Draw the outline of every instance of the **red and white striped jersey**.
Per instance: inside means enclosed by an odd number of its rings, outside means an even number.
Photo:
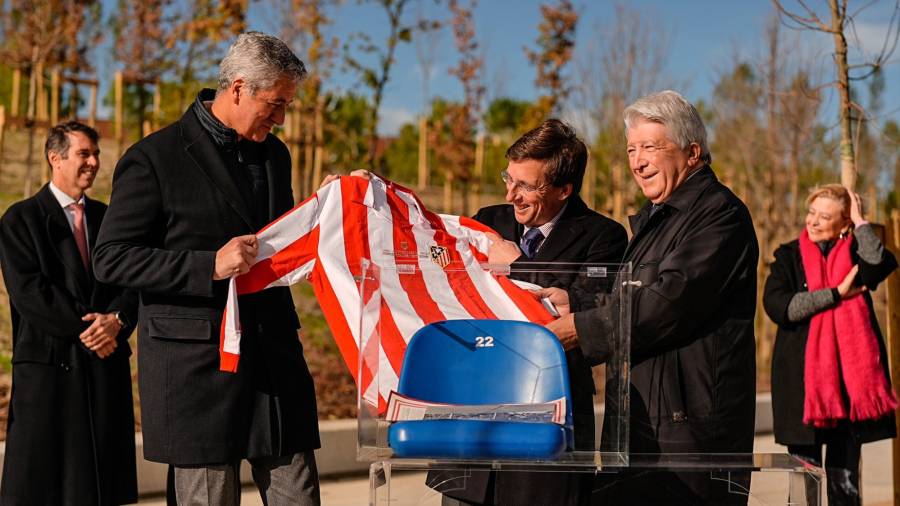
[[[324,187],[258,233],[259,253],[249,273],[231,279],[220,339],[221,370],[236,372],[240,350],[239,295],[309,279],[340,352],[366,399],[384,399],[396,388],[406,344],[416,331],[428,323],[444,320],[482,318],[521,320],[544,324],[554,319],[537,299],[504,277],[483,268],[490,242],[485,233],[493,230],[469,218],[436,214],[426,209],[413,192],[397,184],[372,176],[370,180],[357,177],[342,177]],[[368,272],[377,272],[377,282],[361,281],[368,261],[376,266]],[[360,349],[366,356],[363,378],[358,377]]]

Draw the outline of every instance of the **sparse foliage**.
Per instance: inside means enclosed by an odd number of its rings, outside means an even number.
[[[376,168],[377,128],[380,108],[385,87],[390,78],[390,73],[394,65],[397,45],[402,42],[411,42],[414,28],[403,24],[402,17],[409,0],[379,0],[378,4],[383,8],[388,20],[388,34],[384,47],[377,46],[368,34],[361,32],[355,33],[344,47],[345,65],[359,75],[361,83],[372,91],[372,105],[369,129],[369,147],[366,158],[366,164],[372,171]],[[375,56],[376,64],[369,64],[364,60],[371,56]],[[427,21],[422,20],[420,29],[430,28]],[[355,55],[350,49],[351,43],[356,43]]]
[[[564,75],[564,69],[572,57],[575,44],[575,35],[579,16],[570,0],[560,0],[556,5],[544,4],[540,7],[542,20],[538,27],[537,49],[525,48],[525,54],[536,70],[535,86],[546,91],[538,98],[535,105],[527,112],[525,130],[536,126],[550,115],[559,112],[558,106],[569,95],[568,77]]]
[[[460,104],[447,104],[446,113],[437,118],[431,133],[433,147],[438,165],[445,172],[445,208],[449,207],[452,200],[452,185],[457,182],[465,196],[468,183],[472,180],[475,160],[475,137],[479,120],[484,87],[481,81],[481,70],[484,62],[478,51],[473,15],[477,0],[471,0],[468,6],[464,6],[457,0],[450,0],[449,7],[452,15],[451,24],[455,46],[460,56],[458,63],[449,72],[460,81],[464,91],[464,101]],[[467,199],[463,199],[462,214],[468,214]]]
[[[855,109],[860,111],[861,105],[851,99],[851,81],[866,79],[883,66],[896,48],[900,37],[900,0],[895,0],[895,4],[888,26],[887,35],[879,52],[863,61],[851,64],[848,59],[848,35],[854,28],[854,16],[859,14],[860,10],[848,14],[849,0],[828,0],[828,20],[802,1],[798,11],[791,11],[785,8],[781,0],[773,0],[773,4],[779,13],[783,22],[790,27],[820,32],[830,35],[834,40],[835,83],[839,96],[841,183],[854,190],[858,173],[854,141],[852,119]],[[872,3],[863,4],[863,9]]]

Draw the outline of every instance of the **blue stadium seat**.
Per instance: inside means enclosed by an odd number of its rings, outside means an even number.
[[[429,324],[418,331],[411,339],[405,353],[398,390],[403,395],[427,401],[454,404],[540,403],[566,397],[566,425],[552,423],[474,420],[427,420],[394,422],[389,429],[388,439],[395,456],[411,458],[490,459],[554,459],[573,442],[571,400],[565,354],[555,335],[541,326],[527,322],[498,320],[452,320]]]

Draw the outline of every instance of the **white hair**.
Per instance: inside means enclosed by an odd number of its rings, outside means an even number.
[[[640,98],[626,108],[623,114],[626,132],[638,123],[648,121],[663,124],[666,128],[670,139],[683,149],[693,143],[699,144],[701,151],[701,159],[707,163],[711,163],[711,154],[708,146],[706,129],[697,109],[678,93],[670,90],[666,90]]]
[[[243,79],[251,94],[255,94],[258,90],[272,88],[278,79],[286,77],[298,83],[307,76],[307,72],[303,63],[284,42],[272,36],[258,32],[253,31],[240,34],[219,65],[218,91],[226,90],[237,79]]]

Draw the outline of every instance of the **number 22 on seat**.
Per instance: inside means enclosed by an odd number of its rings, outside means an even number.
[[[494,347],[494,338],[491,336],[475,336],[475,348],[483,348]]]

